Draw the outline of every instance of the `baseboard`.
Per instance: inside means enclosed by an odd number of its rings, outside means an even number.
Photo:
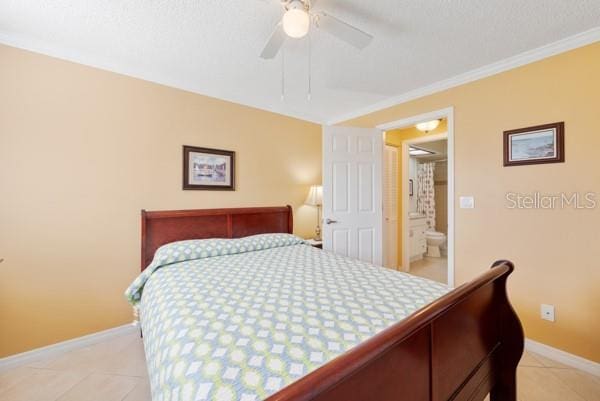
[[[44,358],[53,356],[62,353],[81,348],[116,337],[135,332],[140,329],[133,325],[128,324],[76,338],[53,344],[21,353],[2,358],[0,358],[0,371],[35,361]]]
[[[549,359],[559,362],[563,364],[586,372],[600,377],[600,364],[555,348],[529,339],[525,339],[525,349],[541,355]]]

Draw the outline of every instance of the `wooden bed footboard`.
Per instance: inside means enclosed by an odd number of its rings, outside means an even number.
[[[490,392],[491,401],[516,401],[516,368],[523,352],[524,336],[520,322],[508,300],[506,290],[506,281],[514,268],[510,261],[497,261],[489,271],[467,284],[461,286],[400,322],[394,325],[269,397],[268,401],[442,401],[481,401]]]

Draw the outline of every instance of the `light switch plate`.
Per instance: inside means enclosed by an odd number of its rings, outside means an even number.
[[[459,200],[460,200],[460,208],[463,209],[470,209],[474,208],[474,197],[472,196],[461,196]]]
[[[555,314],[554,305],[546,304],[541,304],[541,319],[553,322],[555,321]]]

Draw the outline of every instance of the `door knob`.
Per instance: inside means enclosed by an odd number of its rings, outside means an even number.
[[[336,222],[338,221],[327,218],[325,221],[326,224],[331,224],[338,223]]]

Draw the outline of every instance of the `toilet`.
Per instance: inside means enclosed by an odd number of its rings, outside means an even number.
[[[427,246],[427,256],[432,257],[441,257],[440,246],[444,245],[446,241],[446,235],[443,233],[435,231],[426,231],[425,234]]]

